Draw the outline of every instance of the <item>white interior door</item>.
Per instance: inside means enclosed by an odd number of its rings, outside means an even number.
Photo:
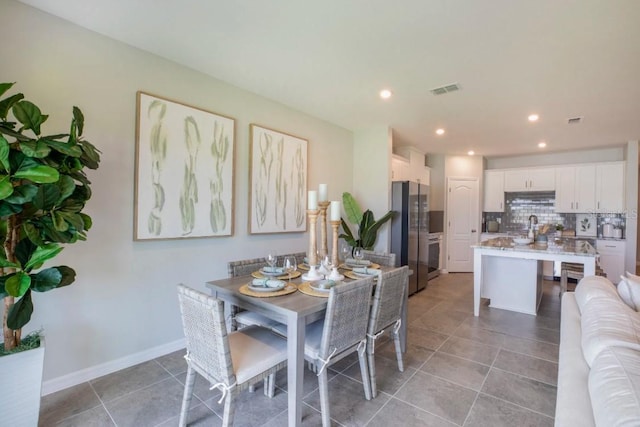
[[[479,187],[477,178],[448,178],[448,187],[447,212],[448,219],[447,248],[447,268],[449,272],[473,272],[473,250],[470,245],[477,243],[479,235],[478,230],[480,214],[479,209]]]

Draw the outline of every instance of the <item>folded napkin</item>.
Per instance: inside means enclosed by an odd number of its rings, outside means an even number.
[[[337,283],[336,281],[330,280],[324,280],[319,282],[315,285],[314,286],[320,289],[330,289],[336,285]]]
[[[355,274],[371,276],[378,276],[381,274],[381,270],[377,269],[365,268],[357,267],[352,270]]]
[[[284,273],[284,269],[283,267],[279,267],[273,266],[275,267],[268,266],[266,266],[262,268],[262,271],[268,273],[275,273],[280,274]]]
[[[358,265],[367,266],[371,264],[371,261],[367,260],[357,260],[353,258],[347,258],[345,261],[346,264],[354,265]]]
[[[281,287],[284,282],[280,280],[272,279],[253,279],[252,282],[252,286],[255,287],[276,288]]]

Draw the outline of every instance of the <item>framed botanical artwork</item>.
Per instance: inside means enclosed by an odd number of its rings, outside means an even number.
[[[595,214],[576,214],[576,236],[595,237],[597,234],[597,218]]]
[[[134,240],[166,239],[229,236],[233,234],[235,120],[231,118],[139,91],[137,100]]]
[[[251,123],[250,128],[251,152],[250,157],[250,202],[249,229],[251,234],[297,232],[306,232],[307,150],[308,141],[304,139],[257,125]]]

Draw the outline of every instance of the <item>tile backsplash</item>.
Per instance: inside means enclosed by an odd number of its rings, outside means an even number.
[[[536,215],[538,220],[538,226],[545,224],[562,224],[566,230],[576,229],[576,214],[555,212],[555,192],[550,190],[545,192],[513,192],[505,193],[505,209],[504,213],[485,212],[484,217],[485,222],[498,220],[501,224],[499,228],[499,232],[525,232],[529,228],[529,215]],[[625,219],[623,214],[593,214],[597,216],[597,235],[602,236],[602,225],[606,220],[623,229],[624,237]]]

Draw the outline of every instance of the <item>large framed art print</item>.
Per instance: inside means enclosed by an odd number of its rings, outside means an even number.
[[[308,141],[304,139],[285,133],[251,123],[250,128],[251,152],[250,157],[250,202],[249,229],[251,234],[271,233],[306,232],[307,149]]]
[[[229,236],[233,234],[234,188],[234,157],[235,119],[143,92],[137,92],[136,152],[134,234],[134,240],[166,239]]]

